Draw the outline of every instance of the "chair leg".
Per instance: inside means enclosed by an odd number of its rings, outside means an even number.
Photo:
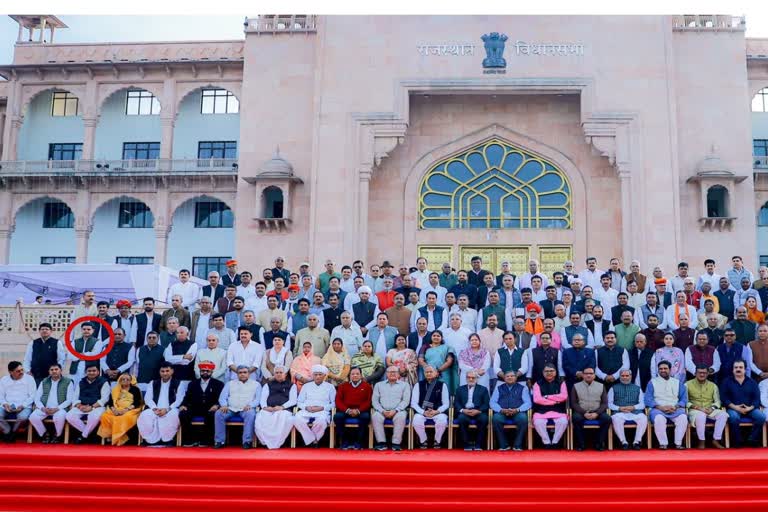
[[[528,428],[528,436],[527,434],[528,440],[528,450],[533,450],[533,427],[531,422],[529,419]]]
[[[447,441],[448,445],[448,449],[451,450],[453,447],[453,438],[454,426],[452,422],[448,425],[448,437]]]
[[[64,432],[64,443],[65,445],[69,444],[70,432],[70,428],[69,423],[65,421]]]
[[[647,429],[646,428],[647,448],[649,451],[652,447],[652,424],[649,419]]]
[[[686,448],[690,449],[691,447],[691,433],[690,422],[687,427],[684,440]]]
[[[372,423],[369,423],[369,427],[368,428],[369,432],[368,439],[369,443],[368,449],[372,449],[373,448],[374,438],[373,432]]]
[[[609,423],[608,436],[608,450],[611,451],[613,450],[613,432],[612,423]]]
[[[296,446],[296,430],[294,426],[291,431],[290,438],[291,438],[290,445],[291,448],[295,448]]]
[[[180,424],[176,437],[176,445],[177,447],[181,447],[182,445],[182,428]]]
[[[726,448],[730,448],[730,425],[726,423],[725,432],[724,430],[725,438],[725,444]]]
[[[762,447],[766,447],[768,439],[768,432],[765,422],[762,429]]]
[[[27,444],[31,444],[33,440],[33,429],[31,423],[27,422],[27,427],[26,425],[27,431]]]

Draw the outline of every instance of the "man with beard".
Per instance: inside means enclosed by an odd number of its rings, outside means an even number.
[[[215,412],[219,409],[219,399],[225,383],[211,377],[217,365],[209,361],[199,361],[198,366],[200,377],[191,381],[188,386],[183,400],[179,409],[179,418],[186,441],[185,446],[208,446],[213,440]],[[192,421],[199,418],[203,418],[203,427],[192,425]]]

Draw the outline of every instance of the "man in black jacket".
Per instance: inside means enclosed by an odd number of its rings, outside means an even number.
[[[216,367],[215,363],[208,361],[201,361],[198,365],[200,372],[200,378],[191,381],[179,409],[180,413],[179,417],[182,427],[182,431],[185,438],[185,446],[206,446],[211,445],[213,439],[214,425],[214,416],[219,407],[219,399],[224,386],[223,382],[212,378],[212,374]],[[198,421],[201,417],[204,423],[202,428],[192,425],[192,421]]]
[[[634,339],[634,347],[629,352],[630,369],[632,373],[632,382],[640,386],[642,390],[646,389],[647,384],[651,379],[651,365],[654,351],[647,347],[647,341],[644,334],[638,332]]]
[[[486,440],[488,421],[488,412],[490,399],[488,389],[481,385],[477,385],[477,374],[473,371],[469,371],[466,376],[466,385],[460,386],[457,390],[454,401],[454,414],[458,422],[460,434],[465,451],[482,451]],[[476,442],[470,441],[470,425],[475,421]]]

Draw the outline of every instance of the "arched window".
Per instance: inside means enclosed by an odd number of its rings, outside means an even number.
[[[283,208],[284,202],[282,190],[278,187],[270,186],[265,189],[263,193],[264,218],[272,218],[276,219],[283,218]]]
[[[436,163],[424,176],[420,188],[419,229],[569,229],[571,225],[571,192],[567,177],[551,163],[535,155],[497,139],[492,139],[461,153]]]
[[[707,216],[711,218],[719,218],[728,217],[728,192],[726,188],[719,185],[711,186],[707,191]]]
[[[755,94],[752,100],[752,112],[768,112],[768,88],[763,88]]]
[[[768,226],[768,203],[767,203],[763,205],[759,211],[758,218],[758,226]]]

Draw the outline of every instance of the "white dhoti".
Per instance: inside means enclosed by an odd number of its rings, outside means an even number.
[[[309,445],[315,442],[319,442],[323,436],[330,420],[326,411],[310,412],[303,410],[299,410],[293,419],[295,428],[302,436],[305,445]],[[311,428],[308,424],[311,418],[314,418]]]
[[[44,424],[44,420],[49,417],[42,409],[35,409],[28,418],[30,423],[41,437],[45,434],[46,428]],[[59,409],[57,412],[49,416],[51,417],[55,428],[56,436],[61,436],[63,432],[67,415],[67,411],[63,409]]]
[[[434,420],[435,436],[435,445],[438,445],[441,441],[443,435],[447,427],[448,419],[447,414],[441,413],[430,418]],[[413,427],[417,434],[421,443],[427,442],[427,437],[425,425],[427,418],[421,414],[415,414],[413,418]]]
[[[688,417],[690,422],[696,429],[698,439],[703,442],[706,438],[706,430],[707,414],[701,411],[692,409],[688,411]],[[714,428],[713,439],[720,441],[722,438],[723,434],[728,418],[728,414],[722,410],[715,410],[710,417],[715,421]]]
[[[653,425],[656,437],[660,445],[668,446],[668,437],[667,433],[668,419],[674,424],[674,445],[681,445],[688,427],[688,422],[685,414],[680,414],[671,419],[661,414],[656,414],[653,420]]]
[[[284,444],[294,425],[293,415],[287,410],[276,411],[272,412],[261,410],[256,416],[254,427],[256,436],[261,443],[270,449],[275,449],[279,448]]]
[[[83,413],[78,409],[73,407],[70,411],[66,413],[66,419],[69,424],[76,429],[81,432],[82,437],[87,438],[93,430],[99,426],[101,417],[105,410],[103,407],[95,408],[88,413]],[[83,416],[87,416],[87,421],[83,421]]]
[[[147,443],[154,444],[160,441],[167,442],[171,441],[176,435],[180,424],[177,409],[170,409],[165,416],[161,417],[154,413],[150,408],[142,412],[139,417],[137,423],[138,429],[142,437]]]
[[[629,413],[620,412],[612,414],[611,419],[614,431],[622,444],[627,443],[624,425],[627,421],[634,421],[636,425],[635,434],[633,444],[641,444],[648,424],[647,416],[643,413]]]

